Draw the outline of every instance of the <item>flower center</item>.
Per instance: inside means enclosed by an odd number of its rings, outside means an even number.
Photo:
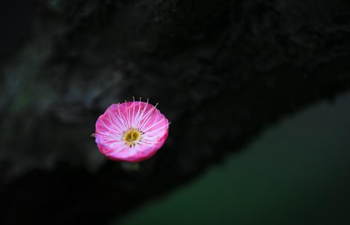
[[[136,145],[136,141],[138,141],[139,140],[141,136],[141,132],[139,130],[132,128],[130,129],[125,133],[123,138],[126,143],[129,147],[135,146]]]

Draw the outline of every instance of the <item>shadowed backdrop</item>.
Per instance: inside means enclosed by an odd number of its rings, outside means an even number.
[[[242,1],[228,0],[212,1],[92,0],[44,0],[2,2],[2,20],[0,79],[0,175],[0,224],[75,224],[106,224],[130,212],[142,203],[160,196],[197,178],[210,165],[224,164],[223,158],[232,153],[249,154],[243,147],[252,142],[267,128],[317,102],[324,100],[330,101],[350,88],[350,4],[346,1],[300,1],[254,0]],[[171,122],[169,137],[164,146],[155,156],[139,165],[139,171],[131,170],[121,163],[108,161],[99,153],[91,135],[96,119],[112,103],[131,99],[132,96],[150,98],[151,103],[159,102],[159,108]]]

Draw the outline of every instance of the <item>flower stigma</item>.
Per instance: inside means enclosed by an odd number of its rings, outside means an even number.
[[[141,138],[141,133],[143,133],[138,130],[133,128],[131,128],[126,132],[125,133],[123,138],[124,140],[126,145],[128,145],[130,147],[134,147]]]

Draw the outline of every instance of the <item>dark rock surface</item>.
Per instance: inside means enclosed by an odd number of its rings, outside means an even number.
[[[16,0],[1,8],[6,26],[2,26],[0,74],[0,176],[0,224],[104,224],[124,215],[146,200],[157,197],[193,179],[213,163],[218,163],[231,152],[237,152],[273,123],[320,100],[331,99],[350,88],[350,2],[343,0],[334,1],[250,0],[189,0],[149,1],[133,0],[42,0],[22,1]],[[171,120],[170,134],[165,146],[151,159],[141,163],[138,171],[127,170],[127,165],[108,161],[100,155],[91,135],[97,117],[112,103],[133,97],[150,98],[151,103],[160,102],[159,109]]]

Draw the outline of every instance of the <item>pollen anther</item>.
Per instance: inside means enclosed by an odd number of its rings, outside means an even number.
[[[137,143],[141,138],[141,136],[142,132],[136,129],[132,128],[131,128],[124,134],[123,138],[125,142],[125,144],[131,147],[131,146],[135,146]]]

